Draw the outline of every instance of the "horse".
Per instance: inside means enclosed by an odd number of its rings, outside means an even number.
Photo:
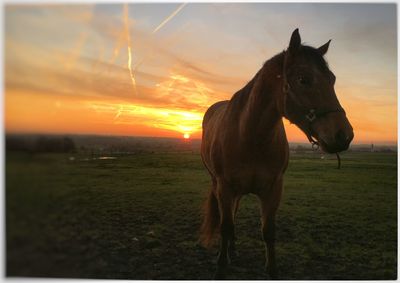
[[[200,231],[200,240],[204,246],[210,247],[218,235],[220,239],[220,244],[216,271],[213,279],[222,279],[226,277],[226,270],[231,258],[235,253],[234,221],[241,197],[246,194],[256,194],[261,205],[261,229],[266,251],[266,270],[271,279],[278,277],[275,256],[275,218],[282,194],[283,178],[289,159],[289,148],[282,117],[299,127],[313,145],[317,145],[326,153],[336,153],[347,150],[354,136],[353,130],[344,110],[338,101],[334,88],[336,77],[329,67],[323,56],[327,53],[331,40],[318,48],[302,45],[299,30],[295,29],[291,36],[288,48],[266,61],[253,78],[229,100],[217,102],[208,108],[202,122],[202,133],[201,154],[202,160],[211,177],[212,185],[208,193],[204,208],[204,216]]]

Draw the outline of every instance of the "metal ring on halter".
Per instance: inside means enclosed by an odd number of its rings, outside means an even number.
[[[319,149],[319,143],[315,141],[314,141],[310,144],[312,144],[312,149],[315,151]]]
[[[310,110],[305,116],[307,120],[311,123],[317,118],[315,111],[315,109],[310,109]]]

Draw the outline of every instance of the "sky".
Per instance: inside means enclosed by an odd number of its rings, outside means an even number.
[[[397,142],[397,55],[396,4],[299,3],[153,3],[103,4],[52,4],[5,4],[5,67],[5,129],[7,133],[55,133],[174,137],[200,138],[202,117],[207,108],[217,101],[229,99],[253,77],[265,61],[287,48],[292,30],[299,28],[303,43],[317,48],[332,39],[328,53],[325,57],[336,76],[336,93],[354,129],[355,134],[354,143],[368,143]],[[284,120],[289,142],[307,142],[305,135],[294,125]]]

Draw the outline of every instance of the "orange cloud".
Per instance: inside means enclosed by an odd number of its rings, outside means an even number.
[[[218,101],[228,99],[249,81],[261,66],[262,62],[281,50],[273,46],[266,48],[262,39],[237,33],[233,30],[224,31],[222,25],[211,29],[207,25],[191,19],[187,14],[192,10],[188,6],[175,18],[158,19],[152,22],[150,17],[141,21],[128,17],[128,4],[109,14],[99,12],[91,6],[64,7],[40,6],[31,7],[37,13],[30,13],[30,8],[8,8],[6,15],[5,54],[5,111],[6,131],[33,132],[58,132],[181,137],[184,133],[196,137],[201,137],[201,122],[203,114],[209,106]],[[364,68],[360,80],[351,65],[348,69],[336,73],[338,79],[337,94],[355,130],[355,142],[397,141],[397,97],[396,80],[378,68],[371,80],[369,68]],[[285,121],[289,141],[308,141],[303,133],[295,126]],[[185,17],[189,20],[173,31],[164,28]],[[279,40],[279,46],[284,46],[278,32],[272,34],[268,31],[270,35],[269,44]],[[246,10],[248,20],[252,17],[253,10]],[[234,11],[227,9],[224,13],[228,16]],[[183,8],[182,4],[172,15]],[[147,29],[142,26],[147,23]]]

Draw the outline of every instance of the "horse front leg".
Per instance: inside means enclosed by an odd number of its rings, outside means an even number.
[[[234,230],[233,228],[232,239],[229,244],[228,251],[230,259],[231,258],[237,256],[236,246],[235,242],[236,242],[235,228]],[[241,197],[239,194],[238,196],[236,196],[234,200],[233,211],[233,222],[235,221]]]
[[[217,269],[215,274],[214,279],[224,279],[226,275],[226,270],[228,265],[230,261],[228,250],[229,247],[233,241],[234,237],[233,207],[234,203],[234,199],[229,189],[226,185],[218,184],[217,188],[217,192],[220,216],[220,249],[217,261]]]
[[[266,245],[266,269],[272,280],[273,279],[277,279],[278,274],[277,273],[276,261],[275,252],[275,215],[270,215],[266,217],[264,218],[266,218],[263,222],[262,227],[262,231],[263,239]]]
[[[261,205],[262,227],[262,234],[266,247],[266,269],[271,279],[277,279],[278,275],[277,270],[275,252],[275,239],[276,232],[275,219],[276,211],[279,205],[280,200],[282,191],[282,180],[278,180],[272,187],[270,191],[260,196]]]

